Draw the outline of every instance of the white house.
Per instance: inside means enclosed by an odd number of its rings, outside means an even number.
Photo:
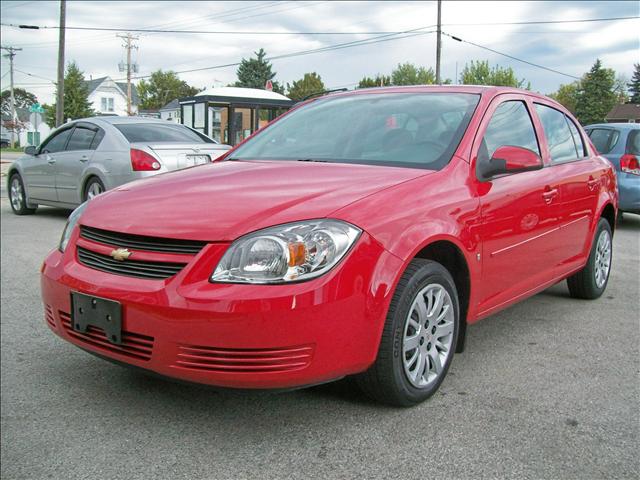
[[[178,99],[175,99],[170,102],[161,108],[159,110],[160,118],[164,120],[176,122],[181,124],[180,115],[180,105]]]
[[[92,105],[93,110],[99,115],[118,115],[127,116],[127,86],[126,82],[115,82],[108,76],[86,81],[89,93],[88,98]],[[132,105],[131,109],[134,114],[138,111],[139,98],[134,84],[131,85],[132,95]]]

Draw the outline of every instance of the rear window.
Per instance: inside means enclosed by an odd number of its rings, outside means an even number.
[[[463,135],[479,100],[479,95],[458,93],[402,93],[382,94],[352,95],[320,99],[296,109],[256,135],[234,152],[233,160],[296,160],[393,166],[439,170],[449,162]]]
[[[590,138],[594,145],[597,151],[601,154],[606,154],[610,152],[615,146],[619,137],[619,131],[612,129],[597,128],[590,130],[589,134]]]
[[[129,124],[113,124],[125,137],[131,143],[142,142],[146,142],[150,143],[155,142],[194,143],[217,143],[208,137],[186,127],[178,124],[144,123],[133,123]]]
[[[640,129],[636,129],[629,132],[626,149],[626,153],[636,155],[640,155]]]

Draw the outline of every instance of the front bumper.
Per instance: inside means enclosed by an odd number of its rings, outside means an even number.
[[[56,250],[50,253],[42,267],[41,284],[47,324],[58,335],[69,342],[100,355],[163,375],[187,381],[232,388],[290,388],[324,382],[366,370],[375,359],[395,277],[402,263],[365,233],[343,261],[326,275],[310,281],[286,285],[213,284],[207,280],[228,244],[209,244],[178,274],[166,280],[150,280],[116,275],[91,269],[78,262],[76,256],[77,228],[65,253]],[[123,324],[123,342],[121,346],[109,343],[101,330],[93,329],[85,334],[74,331],[70,323],[70,295],[72,291],[118,301],[122,304]]]

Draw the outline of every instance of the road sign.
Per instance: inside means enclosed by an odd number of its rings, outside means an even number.
[[[35,103],[30,106],[29,111],[33,113],[44,113],[44,109],[39,103]]]

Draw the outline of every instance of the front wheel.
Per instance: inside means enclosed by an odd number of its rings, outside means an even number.
[[[447,373],[455,350],[459,321],[459,304],[455,284],[449,272],[438,262],[416,258],[408,266],[399,283],[392,299],[384,328],[377,358],[369,370],[357,377],[358,384],[369,396],[381,402],[396,406],[412,406],[425,400],[436,392]]]
[[[27,215],[35,213],[36,208],[29,208],[27,205],[27,200],[23,182],[20,175],[17,172],[11,175],[9,182],[9,198],[12,210],[17,215]]]
[[[605,290],[608,282],[612,259],[612,232],[608,221],[604,218],[600,218],[596,231],[591,251],[587,263],[583,269],[567,279],[568,288],[571,296],[575,298],[588,299],[595,299],[600,297]]]

